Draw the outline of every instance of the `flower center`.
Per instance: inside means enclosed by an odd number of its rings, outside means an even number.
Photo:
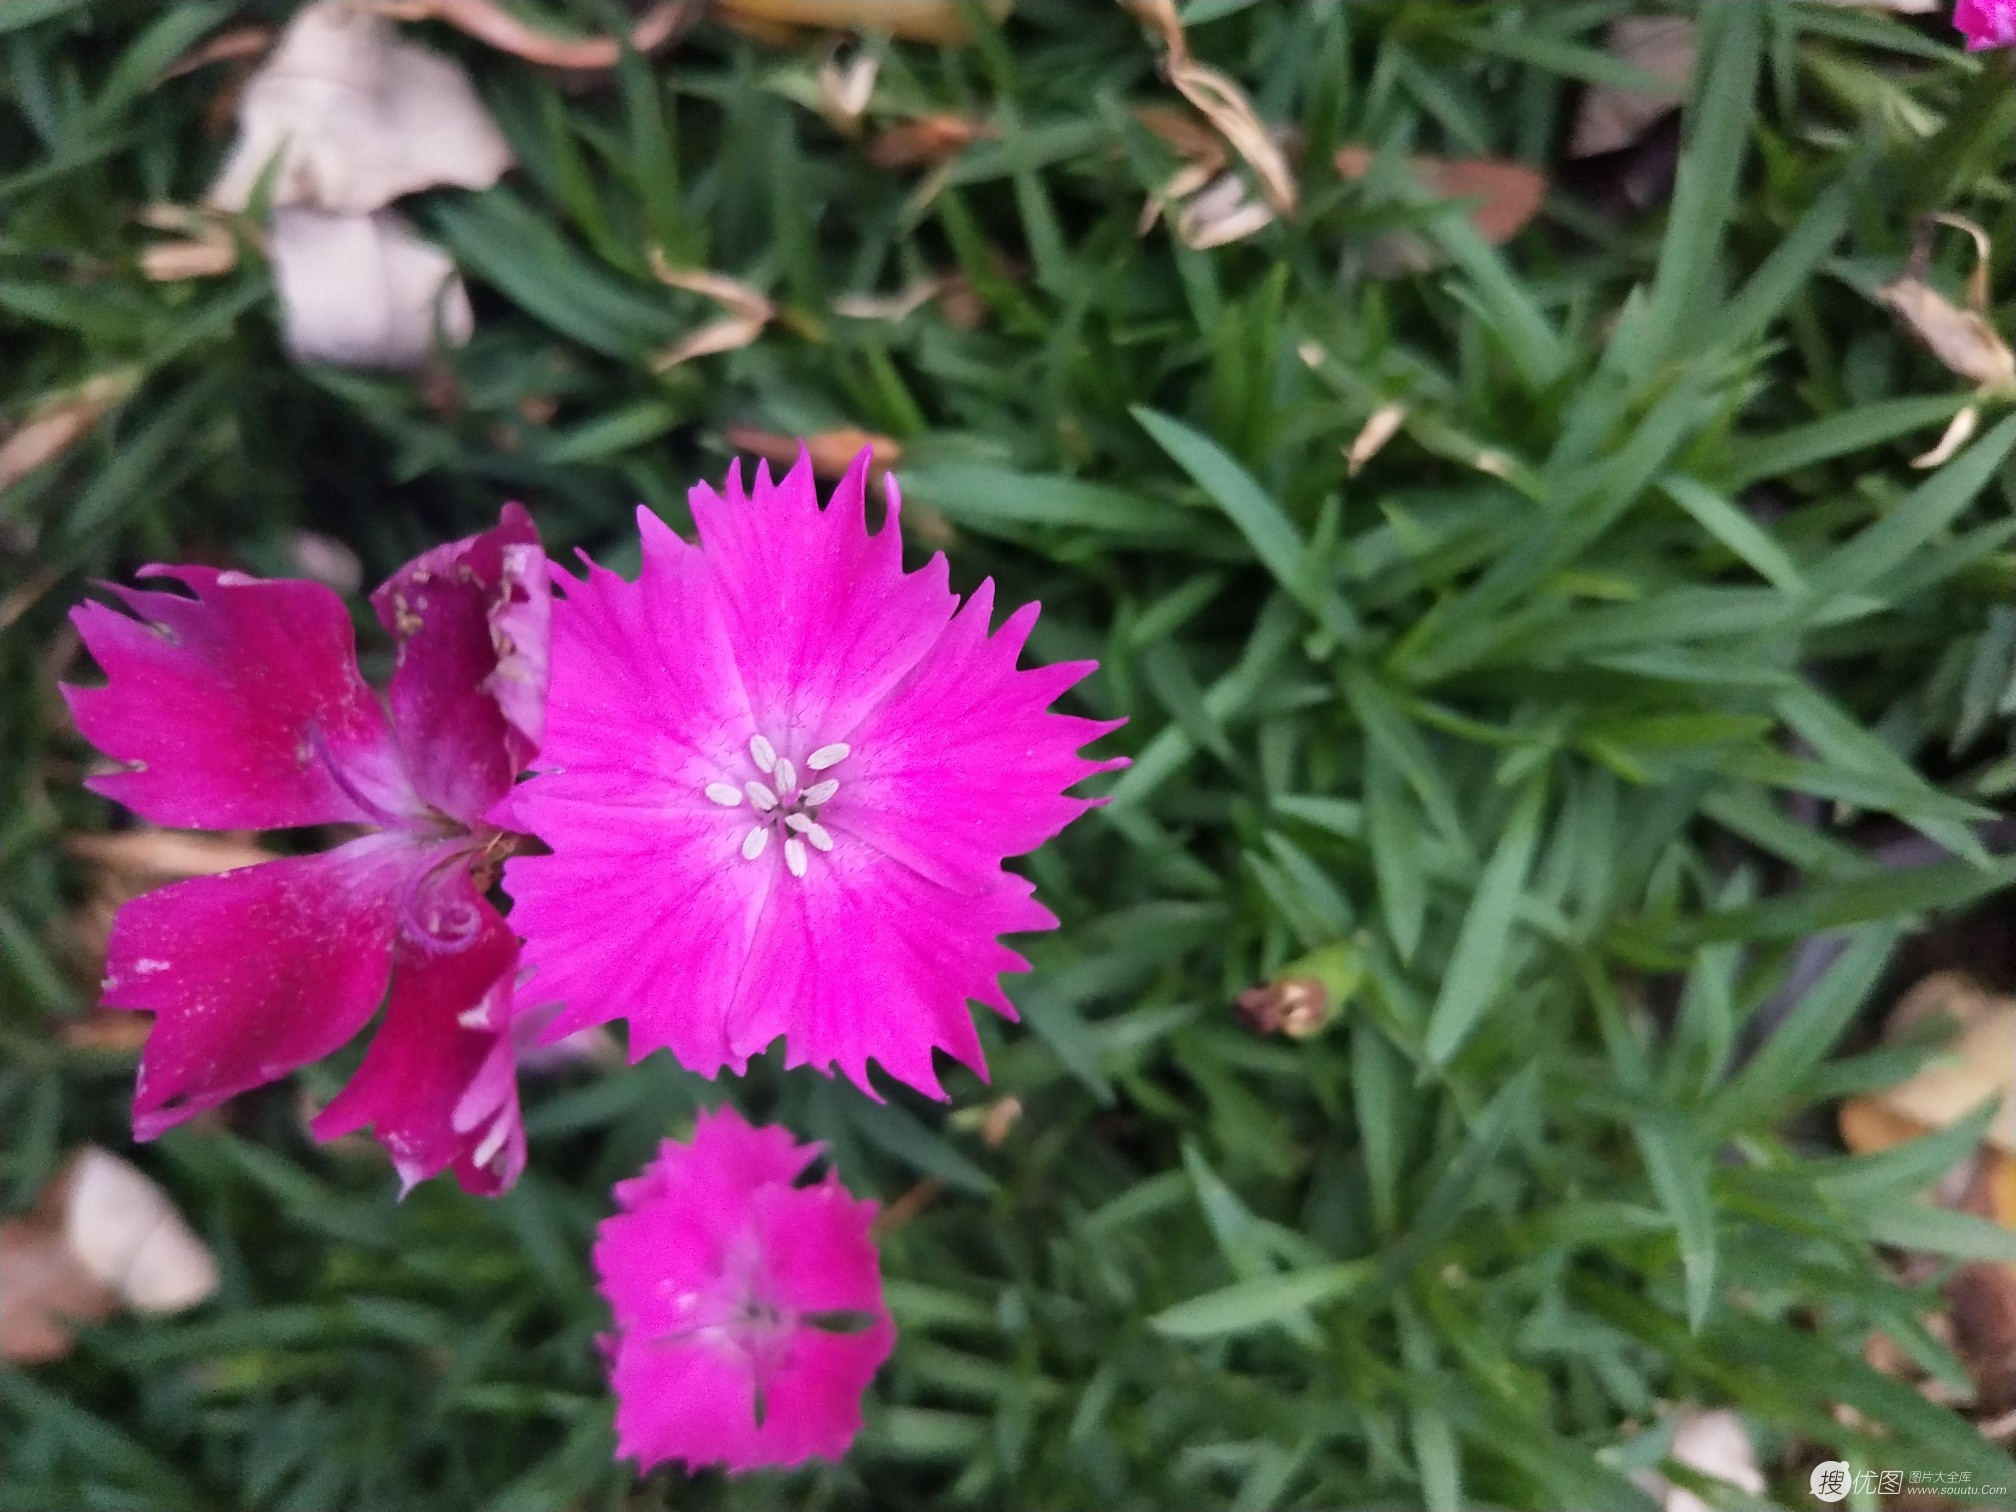
[[[835,844],[832,835],[818,820],[819,809],[831,802],[841,787],[837,778],[825,777],[801,785],[801,775],[792,759],[778,754],[775,744],[760,734],[749,742],[749,755],[761,775],[738,786],[729,780],[716,780],[704,788],[707,799],[727,809],[741,806],[746,798],[757,820],[744,837],[740,855],[751,862],[764,854],[774,833],[780,838],[786,867],[795,878],[806,876],[810,849],[829,853]],[[846,743],[831,743],[813,750],[804,760],[806,778],[836,766],[852,753]]]

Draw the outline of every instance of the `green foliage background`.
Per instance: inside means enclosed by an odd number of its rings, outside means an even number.
[[[138,1152],[221,1256],[222,1295],[186,1318],[98,1327],[65,1363],[1,1375],[7,1504],[19,1507],[1648,1506],[1626,1475],[1663,1455],[1662,1402],[1736,1405],[1791,1505],[1805,1505],[1801,1454],[2012,1480],[2012,1462],[1957,1416],[1861,1362],[1873,1326],[1950,1384],[1965,1375],[1874,1251],[1902,1238],[1954,1257],[2011,1254],[2008,1235],[1911,1200],[1979,1126],[1864,1159],[1832,1154],[1808,1109],[1905,1074],[1934,1047],[1832,1054],[1914,918],[2006,888],[2016,869],[1977,837],[2011,789],[2013,417],[1992,406],[1974,443],[1934,474],[1908,468],[1964,397],[1872,302],[1926,210],[1960,211],[2016,247],[2008,173],[2016,127],[2008,56],[1966,57],[1942,23],[1780,0],[1700,3],[1702,54],[1671,205],[1619,221],[1557,192],[1538,226],[1499,252],[1397,171],[1404,149],[1552,161],[1580,87],[1637,77],[1599,45],[1630,0],[1190,0],[1193,45],[1301,134],[1302,214],[1236,246],[1196,253],[1133,227],[1144,192],[1178,166],[1127,106],[1174,98],[1137,23],[1105,4],[1030,0],[967,51],[883,43],[879,110],[970,112],[993,123],[926,205],[808,109],[819,50],[766,51],[713,26],[584,90],[432,27],[428,40],[465,58],[523,163],[502,187],[409,205],[471,280],[480,321],[440,405],[407,380],[293,368],[278,351],[270,278],[252,249],[227,278],[161,285],[137,270],[142,205],[199,198],[224,144],[204,118],[219,75],[162,76],[201,37],[287,5],[17,0],[0,13],[6,57],[0,259],[7,418],[98,374],[136,384],[88,440],[4,499],[9,587],[55,573],[6,636],[4,1200],[25,1207],[76,1140],[124,1148],[131,1063],[64,1047],[55,1031],[91,999],[62,944],[81,882],[59,839],[117,818],[74,786],[85,759],[45,671],[85,579],[197,556],[283,573],[299,526],[349,541],[377,576],[522,498],[555,548],[632,563],[638,498],[684,526],[684,487],[724,472],[728,423],[796,433],[856,424],[900,440],[906,493],[951,524],[954,581],[1044,603],[1034,654],[1102,661],[1071,707],[1129,719],[1110,804],[1025,864],[1064,927],[1028,942],[1020,1027],[984,1023],[994,1087],[957,1075],[950,1108],[759,1067],[745,1083],[701,1084],[666,1062],[527,1082],[531,1170],[494,1204],[434,1182],[400,1205],[386,1169],[307,1142],[288,1085]],[[826,1142],[850,1187],[891,1202],[929,1177],[943,1192],[883,1246],[900,1343],[846,1464],[731,1482],[614,1466],[586,1250],[608,1190],[702,1102],[723,1097]],[[1241,986],[1342,939],[1366,976],[1332,1033],[1303,1043],[1254,1038],[1230,1013]],[[753,346],[653,376],[646,358],[712,313],[649,275],[650,246],[764,287],[784,313]],[[838,318],[831,301],[958,268],[987,308],[979,328]],[[1404,228],[1439,249],[1441,269],[1385,283],[1365,276],[1367,238]],[[1408,404],[1408,428],[1349,482],[1339,454],[1382,400]],[[1364,185],[1343,186],[1324,165],[1344,140],[1396,150]],[[1008,1092],[1027,1112],[998,1151],[978,1139],[977,1110]],[[601,30],[611,6],[546,0],[555,23]],[[1913,831],[1935,844],[1900,869],[1869,848]],[[346,1065],[301,1078],[326,1097]]]

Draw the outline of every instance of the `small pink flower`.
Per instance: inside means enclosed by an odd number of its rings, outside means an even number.
[[[730,1472],[794,1465],[813,1455],[838,1461],[861,1426],[860,1397],[893,1347],[895,1331],[883,1305],[878,1257],[868,1230],[876,1204],[853,1199],[832,1174],[813,1186],[793,1184],[818,1153],[817,1145],[799,1146],[783,1128],[752,1128],[731,1108],[700,1116],[691,1144],[664,1143],[655,1162],[613,1190],[620,1212],[601,1223],[594,1253],[601,1288],[611,1303],[618,1333],[605,1341],[615,1395],[619,1455],[637,1458],[641,1470],[674,1458],[693,1468],[722,1461]]]
[[[525,1157],[509,1028],[518,969],[518,941],[484,895],[507,837],[485,819],[537,748],[551,598],[544,556],[529,515],[509,504],[497,528],[421,555],[376,592],[372,603],[399,650],[386,710],[359,675],[349,614],[335,593],[314,582],[261,580],[203,567],[146,567],[141,576],[179,578],[196,596],[112,588],[137,618],[92,602],[72,611],[82,638],[110,679],[102,688],[64,688],[81,733],[130,769],[88,782],[156,824],[215,829],[271,829],[342,822],[371,830],[324,854],[291,858],[171,885],[127,904],[116,918],[108,950],[104,1005],[156,1013],[135,1089],[135,1136],[146,1141],[200,1111],[329,1054],[359,1033],[391,991],[386,1015],[357,1074],[312,1125],[324,1141],[373,1123],[407,1187],[451,1165],[465,1189],[494,1194],[514,1182]]]
[[[640,508],[643,566],[635,584],[592,564],[555,605],[551,694],[539,775],[512,793],[504,821],[541,837],[553,854],[512,859],[505,877],[541,996],[566,1002],[552,1033],[628,1016],[633,1058],[662,1045],[698,1073],[736,1070],[783,1034],[790,1065],[838,1066],[870,1095],[867,1061],[937,1097],[934,1047],[985,1074],[968,998],[1014,1017],[996,974],[1028,967],[997,936],[1055,927],[1027,880],[1001,869],[1002,858],[1035,849],[1091,804],[1064,791],[1087,775],[1125,764],[1075,753],[1118,725],[1046,712],[1095,663],[1015,669],[1038,606],[1022,606],[990,637],[991,581],[959,604],[942,554],[906,575],[893,478],[882,530],[866,530],[864,452],[821,509],[804,454],[780,483],[763,467],[749,496],[731,469],[725,497],[702,485],[690,494],[699,548]]]
[[[1953,17],[1954,25],[1965,35],[1969,51],[2016,46],[2016,0],[1958,0]]]

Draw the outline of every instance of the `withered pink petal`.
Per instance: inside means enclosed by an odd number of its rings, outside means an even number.
[[[454,1164],[465,1188],[490,1194],[503,1189],[519,1115],[509,1047],[509,1003],[517,966],[517,940],[501,916],[476,892],[462,860],[451,851],[420,887],[421,906],[438,925],[431,932],[417,928],[412,903],[404,909],[407,924],[393,947],[391,994],[387,1012],[357,1073],[312,1122],[315,1137],[327,1141],[372,1124],[407,1189]],[[507,1080],[483,1076],[501,1051]],[[471,1108],[462,1107],[473,1088],[480,1094]]]
[[[390,833],[366,836],[322,855],[281,860],[174,884],[127,903],[114,920],[102,1001],[107,1007],[152,1011],[157,1017],[143,1054],[135,1100],[135,1137],[149,1140],[192,1115],[331,1053],[365,1026],[384,997],[404,891],[425,854],[410,841]]]
[[[511,503],[492,530],[435,548],[406,564],[372,595],[373,608],[398,649],[388,696],[398,745],[417,792],[428,805],[471,825],[505,794],[536,748],[536,728],[529,732],[509,716],[497,693],[505,685],[518,720],[531,720],[527,707],[543,699],[547,600],[544,561],[530,516]]]
[[[139,618],[90,602],[71,612],[85,644],[109,677],[106,686],[63,688],[82,734],[108,756],[134,765],[131,771],[93,778],[87,785],[158,824],[215,829],[267,829],[333,822],[390,823],[417,806],[401,771],[383,710],[357,671],[352,624],[340,598],[319,583],[262,580],[202,567],[148,567],[140,575],[177,577],[197,596],[112,588]]]

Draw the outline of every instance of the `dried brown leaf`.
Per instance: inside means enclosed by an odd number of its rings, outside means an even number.
[[[1227,172],[1204,187],[1178,209],[1173,228],[1184,244],[1195,250],[1204,250],[1241,240],[1258,232],[1277,218],[1273,206],[1249,196],[1244,178],[1236,172]]]
[[[179,77],[214,63],[222,61],[234,61],[260,56],[272,45],[275,35],[274,28],[261,24],[252,24],[228,29],[194,48],[168,67],[161,76],[163,80]]]
[[[956,156],[974,141],[993,135],[992,127],[952,114],[934,114],[892,126],[879,134],[868,147],[868,157],[876,166],[889,170],[900,170],[944,162]]]
[[[1707,1411],[1681,1410],[1669,1453],[1672,1460],[1704,1476],[1735,1487],[1755,1497],[1764,1493],[1765,1480],[1757,1460],[1756,1452],[1740,1417],[1728,1408]],[[1710,1505],[1693,1492],[1652,1471],[1640,1471],[1632,1477],[1641,1487],[1660,1499],[1662,1512],[1714,1512]]]
[[[118,1293],[88,1272],[66,1244],[60,1226],[41,1217],[27,1216],[0,1221],[0,1357],[11,1363],[30,1364],[66,1357],[73,1347],[72,1324],[101,1322],[117,1309]]]
[[[1960,1027],[1949,1051],[1900,1084],[1871,1094],[1887,1111],[1935,1129],[1950,1126],[1999,1093],[2002,1102],[1983,1140],[2003,1151],[2016,1151],[2016,1056],[2010,1052],[2016,1041],[2016,996],[1992,994],[1959,973],[1941,972],[1922,980],[1894,1009],[1886,1032],[1892,1039],[1926,1018],[1945,1018]]]
[[[0,443],[0,490],[9,486],[60,457],[92,430],[107,412],[137,387],[138,373],[122,369],[94,376],[73,389],[48,396],[35,406],[26,422]]]
[[[82,834],[69,837],[65,846],[71,853],[98,866],[129,891],[136,894],[166,882],[220,874],[277,859],[275,854],[248,841],[216,835],[168,829],[145,828],[106,834]]]
[[[788,38],[794,28],[824,29],[879,33],[908,40],[951,46],[969,45],[974,39],[966,18],[954,0],[716,0],[713,9],[717,19],[764,34]],[[983,0],[983,11],[998,24],[1012,10],[1013,0]]]
[[[1416,154],[1405,161],[1413,176],[1440,199],[1477,200],[1471,211],[1471,222],[1485,239],[1495,245],[1511,240],[1539,212],[1549,186],[1545,176],[1525,164],[1499,159],[1449,159]],[[1363,177],[1372,166],[1376,154],[1364,145],[1348,144],[1338,149],[1333,160],[1341,177],[1354,181]]]
[[[753,342],[776,315],[775,307],[763,293],[746,283],[707,270],[678,268],[667,262],[660,248],[649,248],[648,259],[654,276],[668,285],[703,296],[723,306],[725,317],[698,328],[649,359],[653,372],[662,372],[699,357],[738,349]]]
[[[1396,402],[1386,402],[1373,411],[1346,452],[1348,475],[1354,477],[1380,451],[1403,424],[1408,412],[1406,406]]]
[[[1993,243],[1983,227],[1958,215],[1939,213],[1920,218],[1904,273],[1876,290],[1879,301],[1896,314],[1910,332],[1951,371],[1975,383],[1981,393],[2003,397],[2016,396],[2016,354],[1988,320],[1989,274]],[[1968,280],[1965,308],[1958,307],[1926,282],[1931,263],[1932,243],[1940,226],[1961,230],[1972,239],[1977,256]]]
[[[1569,158],[1585,158],[1619,150],[1635,143],[1653,123],[1681,104],[1694,68],[1698,37],[1696,23],[1686,17],[1632,16],[1613,21],[1606,35],[1606,50],[1617,59],[1634,64],[1666,82],[1667,88],[1658,92],[1633,90],[1610,85],[1594,85],[1584,93],[1568,145]]]
[[[802,439],[816,476],[829,481],[842,477],[863,449],[870,453],[871,475],[878,476],[901,460],[902,448],[894,439],[850,427],[813,434]],[[745,426],[728,426],[723,435],[734,449],[750,453],[779,468],[795,465],[802,438],[768,432]]]
[[[614,37],[567,38],[533,27],[492,0],[353,0],[360,8],[403,21],[436,20],[455,28],[493,48],[531,62],[557,68],[595,70],[615,68],[622,55],[622,44]],[[630,33],[630,46],[639,53],[649,55],[684,33],[700,16],[703,0],[662,0],[638,20]]]

